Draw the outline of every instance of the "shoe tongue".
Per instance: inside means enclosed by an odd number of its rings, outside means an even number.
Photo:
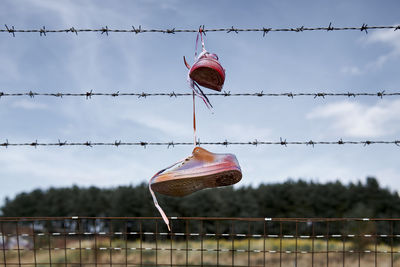
[[[193,157],[198,160],[202,161],[211,162],[215,160],[215,155],[212,153],[208,151],[203,148],[199,147],[195,147],[192,153]]]

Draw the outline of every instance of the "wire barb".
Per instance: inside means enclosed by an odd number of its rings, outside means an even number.
[[[169,141],[167,148],[170,148],[171,146],[174,147],[174,143],[172,140],[170,143]]]
[[[65,146],[67,143],[67,141],[61,142],[59,138],[58,140],[58,145],[61,146]]]
[[[296,32],[303,32],[304,30],[304,26],[302,26],[300,27],[295,29]]]
[[[206,37],[205,25],[200,25],[199,28],[198,32],[201,33],[203,33]]]
[[[237,34],[239,33],[238,30],[239,29],[237,29],[232,26],[231,28],[227,30],[227,33],[234,32]]]
[[[314,99],[318,97],[326,98],[325,97],[326,93],[316,93],[314,97]]]
[[[334,29],[332,26],[332,22],[330,22],[329,25],[326,30],[329,31],[333,31]]]
[[[30,146],[32,146],[36,148],[38,144],[37,139],[36,141],[31,143]]]
[[[102,34],[106,33],[107,37],[109,35],[109,31],[108,26],[104,26],[106,27],[102,27],[101,31],[101,35]]]
[[[283,140],[280,136],[280,144],[283,146],[287,147],[287,143],[286,139]]]
[[[167,29],[163,32],[165,33],[170,34],[175,34],[175,28],[171,29]]]
[[[135,34],[141,33],[142,31],[141,26],[140,24],[138,28],[135,28],[133,25],[132,28],[133,30],[131,31],[135,32]]]
[[[78,35],[78,31],[73,27],[71,27],[71,28],[66,30],[66,32],[76,33],[74,34]]]
[[[365,31],[366,34],[368,34],[367,28],[368,30],[368,25],[364,23],[361,27],[360,29],[361,31]]]
[[[267,33],[268,34],[271,30],[273,28],[265,28],[263,27],[262,31],[263,29],[263,37],[265,37]]]
[[[40,36],[46,36],[46,31],[47,33],[45,26],[42,26],[44,27],[39,30]]]
[[[226,92],[228,91],[224,91],[223,94],[225,97],[228,96],[232,95],[231,94],[230,91]]]
[[[35,94],[35,92],[34,94],[31,90],[28,94],[30,98],[34,98]]]
[[[9,144],[9,143],[8,139],[5,140],[7,141],[1,144],[0,145],[1,146],[5,146],[3,147],[8,148]]]
[[[93,94],[92,90],[88,91],[90,92],[86,92],[86,100],[91,99],[91,98]]]
[[[15,30],[14,26],[11,26],[11,28],[8,27],[6,23],[5,25],[7,32],[13,35],[14,38],[15,36]]]
[[[93,147],[90,141],[88,141],[83,144],[84,145],[88,147]]]

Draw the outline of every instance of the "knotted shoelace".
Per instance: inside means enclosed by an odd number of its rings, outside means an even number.
[[[193,94],[193,119],[194,141],[194,148],[196,145],[196,127],[195,104],[195,96],[201,98],[206,105],[208,109],[211,109],[212,107],[211,103],[198,84],[193,80],[189,76],[191,69],[200,58],[204,55],[208,53],[205,48],[202,29],[200,28],[196,38],[195,55],[195,62],[189,70],[188,72],[187,79],[192,90]],[[161,207],[158,203],[157,199],[154,192],[151,187],[152,183],[154,179],[167,170],[186,160],[184,159],[179,161],[178,161],[171,165],[159,171],[150,179],[149,184],[149,190],[152,196],[155,207],[157,208],[167,226],[169,231],[171,231],[170,226],[169,220],[165,213]],[[197,51],[199,38],[200,36],[202,47],[202,51],[198,56]]]

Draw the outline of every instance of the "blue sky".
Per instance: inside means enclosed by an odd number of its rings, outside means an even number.
[[[186,79],[187,71],[182,62],[182,56],[193,57],[196,34],[192,33],[163,34],[159,33],[133,34],[110,33],[108,37],[97,33],[63,34],[16,34],[15,38],[4,32],[0,36],[0,92],[85,92],[91,90],[98,92],[190,92]],[[226,72],[225,90],[233,92],[358,92],[399,92],[400,31],[370,30],[368,34],[356,31],[286,33],[273,31],[263,38],[261,33],[208,33],[205,40],[207,50],[218,54]],[[45,27],[49,29],[104,27],[128,29],[140,25],[144,28],[166,28],[194,29],[204,24],[208,28],[214,28],[307,27],[327,26],[331,21],[334,26],[398,25],[400,5],[397,1],[316,1],[68,1],[35,0],[11,1],[5,0],[0,11],[1,23],[20,29]],[[203,141],[250,141],[255,140],[278,141],[280,137],[293,141],[324,140],[400,140],[400,97],[361,97],[353,99],[338,98],[229,98],[211,97],[214,108],[211,112],[198,101],[198,136]],[[87,141],[112,142],[116,140],[131,141],[192,141],[191,97],[172,99],[161,97],[146,98],[124,97],[62,98],[34,97],[2,97],[0,101],[0,142],[28,142]],[[0,149],[0,199],[33,189],[76,185],[108,187],[146,182],[156,171],[190,154],[192,146],[174,148],[158,147],[61,147],[12,147]],[[243,171],[243,178],[239,185],[255,185],[301,178],[322,182],[338,180],[345,182],[363,180],[369,175],[376,176],[381,184],[393,190],[400,190],[400,148],[393,145],[372,145],[367,147],[347,145],[343,146],[227,146],[204,146],[212,152],[236,154]]]

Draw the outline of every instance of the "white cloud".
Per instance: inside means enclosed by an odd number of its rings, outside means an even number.
[[[381,43],[386,44],[390,46],[396,51],[400,53],[400,35],[398,31],[388,30],[383,30],[381,31],[377,31],[370,34],[367,40],[370,43]]]
[[[330,133],[334,132],[337,135],[345,137],[380,137],[392,134],[398,134],[400,131],[400,117],[397,115],[400,114],[400,100],[390,101],[378,101],[375,105],[362,104],[358,102],[343,101],[317,107],[307,114],[306,119],[324,119],[329,123]]]
[[[395,60],[400,57],[400,35],[399,31],[394,31],[391,29],[385,30],[371,32],[367,37],[366,42],[368,44],[382,44],[389,49],[384,52],[375,59],[362,67],[352,66],[344,66],[340,71],[345,74],[356,75],[367,73],[372,70],[376,70],[381,68],[387,63],[392,60]],[[365,41],[364,37],[362,40]]]
[[[400,57],[400,35],[398,31],[388,30],[383,31],[377,31],[370,35],[366,42],[374,44],[374,43],[383,44],[391,48],[388,52],[380,56],[374,61],[368,64],[366,68],[381,68],[384,64],[390,60],[396,59],[396,58]]]

